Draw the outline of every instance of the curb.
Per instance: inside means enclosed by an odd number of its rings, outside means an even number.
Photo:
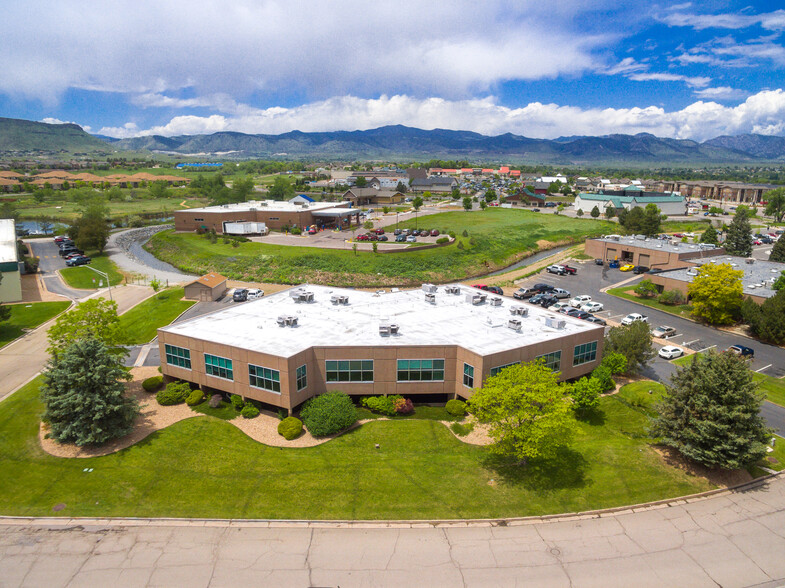
[[[725,489],[718,489],[696,494],[645,503],[591,511],[513,518],[479,519],[389,520],[310,520],[163,518],[112,517],[96,518],[70,517],[66,518],[50,517],[28,517],[0,516],[0,525],[55,527],[63,529],[78,529],[87,526],[114,527],[132,527],[141,526],[170,527],[301,528],[365,528],[370,529],[391,528],[445,528],[502,527],[577,521],[612,517],[665,508],[681,506],[715,497],[753,490],[776,478],[785,477],[785,472],[778,472]]]

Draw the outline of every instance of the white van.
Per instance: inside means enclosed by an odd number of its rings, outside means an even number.
[[[259,289],[248,289],[247,299],[252,300],[261,298],[265,295],[264,294],[263,290]]]

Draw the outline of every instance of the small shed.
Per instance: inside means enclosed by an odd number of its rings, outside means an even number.
[[[227,278],[217,273],[209,273],[188,284],[184,288],[185,294],[185,298],[190,300],[205,301],[214,301],[221,297],[227,289]]]

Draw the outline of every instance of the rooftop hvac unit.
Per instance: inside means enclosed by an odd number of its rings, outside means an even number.
[[[499,297],[492,297],[489,302],[491,306],[501,306],[502,304],[502,299]]]
[[[512,315],[516,315],[524,317],[528,316],[529,308],[519,305],[514,305],[510,307],[510,311]]]
[[[379,331],[380,335],[385,336],[393,335],[398,334],[399,330],[399,326],[397,324],[384,322],[379,324]]]
[[[297,302],[313,302],[314,298],[313,292],[300,288],[294,290],[290,291],[290,297],[294,299],[296,303]]]
[[[436,296],[434,293],[428,292],[425,295],[425,301],[434,304],[436,303]]]
[[[298,319],[296,316],[288,315],[281,315],[277,318],[277,322],[280,327],[291,326],[289,327],[294,327],[298,325]]]
[[[436,286],[432,284],[422,284],[422,290],[427,293],[435,293],[437,290],[437,286]]]
[[[747,287],[750,289],[754,289],[758,286],[755,284],[749,284]]]
[[[335,305],[344,305],[348,304],[350,298],[346,295],[339,295],[333,294],[335,295],[331,295],[331,303]]]
[[[510,318],[507,323],[507,327],[515,331],[516,331],[520,332],[522,328],[522,322],[520,319],[516,318]]]
[[[698,273],[697,269],[693,268],[690,268],[686,270],[687,275],[693,276],[697,276],[698,274]]]
[[[457,286],[453,285],[449,285],[444,288],[446,293],[451,294],[459,294],[461,289]]]
[[[547,316],[545,320],[546,326],[556,329],[564,329],[566,326],[566,320],[553,316]]]

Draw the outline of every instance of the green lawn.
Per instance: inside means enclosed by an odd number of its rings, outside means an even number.
[[[662,223],[661,230],[668,233],[681,232],[688,232],[701,233],[706,230],[710,222],[707,217],[701,217],[700,221],[697,218],[693,221],[666,221]]]
[[[636,285],[627,285],[607,290],[607,294],[615,296],[668,313],[687,318],[691,318],[692,305],[687,304],[683,305],[666,305],[659,302],[655,299],[650,299],[642,298],[634,294],[628,293],[628,291],[634,289]]]
[[[445,426],[432,420],[406,419],[372,422],[316,448],[284,449],[257,444],[228,422],[209,417],[192,418],[155,433],[133,447],[108,456],[84,459],[56,458],[42,452],[37,440],[39,405],[37,379],[0,404],[0,472],[0,514],[30,516],[153,516],[332,519],[401,519],[521,516],[575,511],[632,504],[708,490],[709,483],[667,466],[647,444],[647,415],[613,397],[602,398],[599,411],[588,421],[577,421],[575,442],[551,462],[536,461],[524,468],[494,457],[486,448],[465,444],[455,438]],[[58,503],[66,504],[62,511],[51,510]]]
[[[785,406],[785,380],[758,373],[753,373],[754,380],[759,383],[760,389],[764,391],[768,400],[781,406]]]
[[[73,288],[82,289],[97,289],[102,280],[106,286],[105,279],[101,275],[83,266],[68,268],[59,270],[60,274],[68,285]],[[109,275],[109,280],[111,285],[117,285],[121,283],[123,279],[123,275],[119,273],[115,265],[105,253],[99,254],[95,252],[85,252],[92,260],[90,266]]]
[[[9,320],[0,322],[0,348],[21,336],[25,329],[32,329],[42,324],[62,312],[69,307],[70,302],[66,301],[40,302],[25,304],[16,304],[6,305],[12,311]]]
[[[774,434],[776,440],[773,452],[767,454],[763,464],[764,465],[769,468],[778,471],[782,471],[785,467],[785,438]]]
[[[553,215],[534,214],[530,211],[506,209],[490,209],[476,212],[448,212],[420,217],[416,222],[421,228],[438,229],[442,232],[453,231],[459,236],[457,242],[441,248],[388,254],[360,251],[355,254],[349,245],[343,250],[271,245],[249,242],[235,248],[218,240],[214,245],[203,236],[165,231],[154,236],[146,247],[155,255],[189,273],[202,274],[216,271],[232,279],[285,283],[318,283],[342,286],[391,286],[416,285],[425,282],[445,283],[482,275],[507,266],[539,249],[538,241],[551,243],[584,241],[585,236],[610,232],[613,225],[604,221],[582,220]],[[402,227],[415,227],[415,219],[400,223]],[[464,230],[470,235],[465,238],[461,236]]]
[[[207,200],[203,198],[186,197],[185,192],[177,188],[171,188],[172,197],[155,199],[147,198],[137,198],[130,201],[121,200],[107,202],[111,218],[119,218],[126,215],[155,213],[159,212],[164,216],[171,216],[172,211],[187,208],[193,208],[206,205]],[[20,197],[20,201],[17,207],[21,220],[33,220],[42,216],[50,216],[60,221],[67,222],[79,217],[80,203],[57,199],[39,203],[31,197]],[[123,189],[123,192],[129,195],[132,190],[137,193],[146,193],[146,189]],[[185,200],[185,206],[179,205]]]
[[[137,305],[120,316],[121,344],[140,344],[149,342],[155,337],[158,328],[169,324],[183,312],[193,305],[195,301],[182,300],[184,293],[184,288],[172,288],[161,292]]]

